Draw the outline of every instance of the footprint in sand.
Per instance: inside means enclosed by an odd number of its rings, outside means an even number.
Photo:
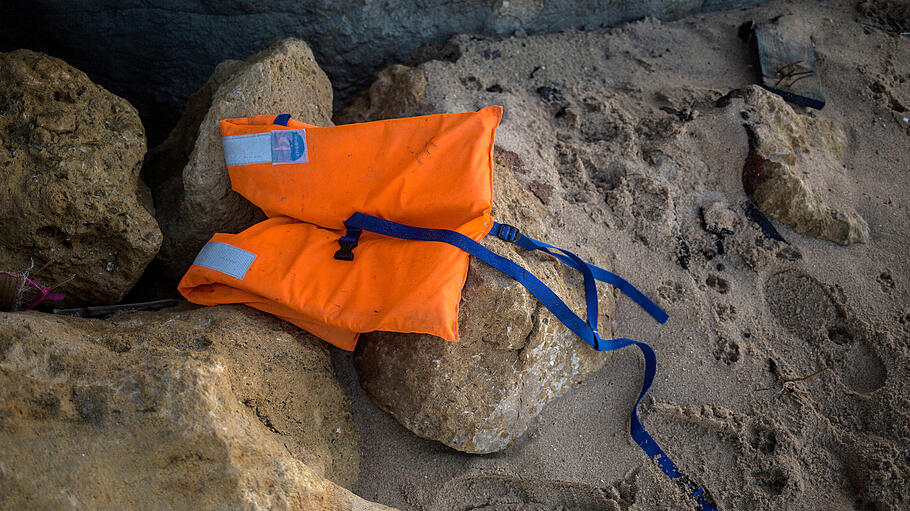
[[[775,425],[760,421],[760,419],[749,426],[749,444],[755,450],[765,454],[773,454],[777,448],[778,442]]]
[[[847,320],[840,318],[833,324],[828,326],[826,333],[828,339],[839,346],[844,352],[844,356],[838,357],[830,357],[828,363],[840,376],[845,385],[859,393],[870,393],[882,387],[885,383],[887,376],[887,371],[882,361],[877,354],[871,347],[870,339],[872,334],[866,333],[866,327],[856,320]]]
[[[602,511],[628,510],[635,502],[638,489],[632,474],[631,480],[622,480],[606,488],[598,488],[587,485],[563,481],[539,479],[523,479],[506,476],[469,476],[451,480],[440,490],[430,510],[435,511]]]
[[[730,286],[729,282],[725,279],[715,274],[710,274],[706,279],[706,284],[712,288],[716,291],[721,294],[725,294],[729,292]]]
[[[741,357],[741,352],[739,344],[720,335],[715,342],[715,347],[713,354],[716,359],[723,362],[728,365],[732,365],[739,361]]]
[[[759,470],[753,471],[752,475],[759,486],[771,495],[782,495],[787,487],[790,477],[787,471],[779,467],[774,467],[767,470]]]
[[[833,369],[845,386],[858,393],[870,393],[882,387],[887,377],[886,367],[873,348],[873,336],[862,322],[848,314],[842,302],[832,295],[826,286],[808,274],[795,270],[785,270],[769,277],[765,284],[765,296],[771,312],[786,329],[798,338],[809,343],[817,343],[825,359],[826,364]]]
[[[652,408],[653,412],[683,425],[687,433],[679,433],[697,439],[700,446],[711,446],[715,458],[725,460],[727,470],[735,482],[728,478],[728,484],[736,485],[736,489],[720,486],[716,495],[725,509],[753,509],[761,507],[757,503],[768,503],[768,496],[776,497],[784,495],[786,500],[793,501],[799,497],[804,486],[805,470],[800,464],[798,455],[800,447],[793,434],[777,419],[768,414],[739,414],[721,405],[693,405],[681,406],[670,403],[656,402]]]

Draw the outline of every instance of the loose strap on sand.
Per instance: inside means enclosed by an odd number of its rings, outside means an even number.
[[[630,432],[633,439],[670,479],[677,483],[698,505],[698,510],[715,511],[717,507],[709,494],[703,487],[679,472],[678,468],[644,428],[637,414],[638,406],[652,384],[656,374],[656,354],[648,344],[626,338],[602,339],[597,332],[598,301],[595,281],[602,281],[617,287],[661,323],[667,320],[667,314],[631,284],[613,273],[585,262],[573,253],[523,235],[513,226],[495,223],[491,232],[504,241],[511,242],[527,250],[542,250],[583,274],[587,309],[587,321],[581,319],[554,292],[535,276],[516,263],[494,253],[472,239],[456,231],[414,227],[356,212],[344,222],[350,233],[360,230],[405,240],[443,242],[458,247],[513,278],[525,287],[567,327],[580,338],[599,351],[611,351],[634,345],[639,348],[645,358],[645,372],[641,390],[631,413]]]

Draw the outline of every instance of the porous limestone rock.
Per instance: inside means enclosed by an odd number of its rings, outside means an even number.
[[[520,284],[472,256],[459,310],[459,342],[451,343],[429,335],[378,332],[361,335],[354,359],[361,384],[378,405],[419,436],[436,440],[456,449],[471,453],[488,453],[502,450],[523,434],[545,405],[606,365],[610,353],[595,351],[564,326]],[[574,310],[584,315],[584,302],[580,292],[582,279],[576,272],[552,258],[522,251],[489,236],[483,243],[489,248],[519,263],[539,277]],[[495,181],[494,215],[500,221],[516,225],[533,225],[548,216],[534,195],[516,182],[513,167],[497,164],[494,171]],[[610,337],[614,304],[611,292],[602,292],[600,303],[600,335]],[[610,268],[606,261],[596,259],[594,263]],[[528,232],[533,237],[546,233]],[[509,159],[500,153],[500,161]]]
[[[224,158],[219,125],[219,120],[253,115],[290,113],[297,120],[320,126],[331,125],[332,91],[330,82],[318,65],[306,43],[295,39],[285,39],[241,62],[230,60],[219,64],[206,84],[190,98],[181,120],[163,144],[154,150],[143,172],[154,193],[165,238],[159,258],[166,275],[172,279],[179,278],[189,266],[200,249],[217,232],[236,233],[264,218],[261,211],[232,190]]]
[[[263,509],[377,510],[389,508],[364,501],[340,486],[353,483],[358,471],[358,442],[345,393],[336,380],[325,344],[293,327],[246,307],[217,307],[116,316],[109,321],[63,317],[31,312],[0,314],[0,493],[9,509]]]
[[[131,289],[158,250],[163,237],[152,214],[148,190],[138,177],[146,147],[144,130],[137,113],[128,102],[91,82],[84,73],[56,58],[24,49],[0,55],[0,270],[23,271],[29,268],[41,268],[31,276],[47,285],[66,282],[60,290],[68,294],[70,303],[106,304],[119,301]]]
[[[842,126],[833,121],[797,114],[782,98],[757,86],[751,86],[740,92],[747,106],[745,125],[749,135],[750,150],[743,169],[743,185],[746,192],[767,215],[790,226],[797,232],[844,245],[868,242],[870,234],[868,225],[849,203],[849,186],[840,161],[847,146],[847,140]]]
[[[373,83],[367,91],[356,99],[346,108],[338,113],[334,119],[337,124],[347,124],[409,115],[419,103],[425,93],[427,82],[424,72],[420,69],[397,64],[389,67],[380,72]]]

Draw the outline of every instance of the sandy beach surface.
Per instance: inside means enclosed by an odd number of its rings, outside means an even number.
[[[627,299],[617,295],[614,335],[648,341],[658,353],[659,374],[641,409],[643,423],[685,473],[704,484],[722,509],[907,509],[910,425],[906,384],[910,375],[910,120],[910,37],[899,34],[901,6],[887,10],[887,2],[798,2],[772,1],[753,8],[696,16],[669,23],[645,20],[610,29],[494,39],[458,35],[452,42],[461,54],[456,60],[421,63],[428,78],[427,97],[453,112],[501,103],[506,112],[496,145],[521,157],[526,171],[516,179],[535,190],[551,189],[548,210],[564,229],[536,233],[578,250],[608,254],[616,270],[667,309],[671,320],[660,326]],[[545,407],[526,435],[500,453],[472,456],[415,436],[376,406],[359,386],[350,354],[336,350],[332,359],[350,397],[361,444],[360,477],[352,490],[362,497],[405,510],[689,509],[694,504],[649,461],[628,435],[629,414],[644,372],[640,353],[632,348],[618,352],[604,369]],[[771,240],[745,212],[742,172],[750,147],[746,124],[752,111],[741,97],[721,98],[757,82],[752,49],[737,33],[746,22],[778,24],[788,36],[812,43],[827,104],[820,112],[793,106],[794,114],[832,121],[843,127],[847,149],[829,158],[836,166],[806,168],[804,174],[830,204],[855,210],[868,223],[869,241],[845,246],[801,234],[782,222],[772,222],[785,241]],[[540,87],[554,89],[561,97],[551,101]]]

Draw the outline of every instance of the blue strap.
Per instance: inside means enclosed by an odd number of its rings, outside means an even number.
[[[291,116],[290,114],[281,114],[277,116],[273,122],[275,125],[287,126]]]
[[[554,253],[549,249],[554,249],[567,252],[547,243],[536,240],[521,233],[513,226],[495,222],[491,233],[506,241],[513,242],[527,250],[542,250],[557,258],[574,269],[581,271],[576,262],[580,261],[590,269],[595,279],[614,286],[646,311],[657,321],[662,324],[666,322],[668,318],[667,313],[631,284],[617,275],[604,269],[580,260],[576,257],[568,258],[558,253]]]
[[[676,466],[644,428],[637,415],[637,408],[653,382],[656,372],[656,356],[650,345],[626,338],[601,339],[596,330],[597,301],[594,279],[615,285],[662,323],[667,319],[667,314],[626,281],[608,271],[586,263],[572,253],[521,235],[517,229],[511,226],[495,223],[493,231],[497,236],[529,250],[542,250],[552,255],[582,273],[585,279],[586,300],[588,307],[588,322],[584,321],[576,314],[551,290],[535,276],[514,262],[490,251],[474,240],[456,231],[414,227],[356,212],[344,222],[348,229],[358,229],[405,240],[442,242],[458,247],[513,278],[525,287],[567,327],[580,338],[599,351],[611,351],[634,345],[640,349],[645,359],[645,372],[641,390],[631,413],[630,432],[632,437],[651,459],[655,461],[662,471],[696,501],[700,511],[716,511],[716,506],[708,492],[689,478],[681,474]],[[593,288],[594,292],[593,298],[588,291]],[[595,319],[591,319],[592,310]]]

